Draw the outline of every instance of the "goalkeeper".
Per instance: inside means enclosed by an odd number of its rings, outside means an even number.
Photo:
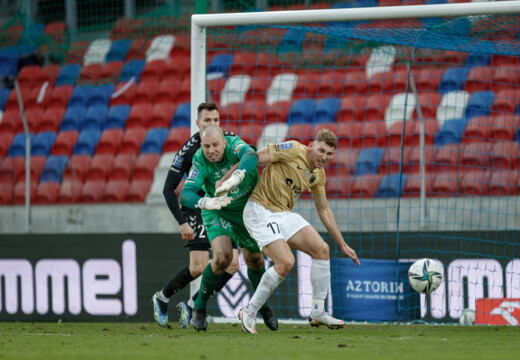
[[[193,164],[179,198],[181,205],[190,208],[201,208],[203,223],[206,228],[213,253],[213,261],[203,270],[201,285],[194,306],[191,322],[194,328],[199,331],[207,329],[206,311],[207,301],[217,286],[222,275],[231,262],[233,255],[232,241],[236,242],[241,249],[253,289],[257,287],[265,271],[264,259],[255,241],[249,234],[244,225],[242,218],[243,209],[259,178],[257,166],[258,156],[254,148],[248,145],[238,137],[225,137],[222,128],[214,126],[208,126],[201,134],[201,147],[193,157]],[[266,325],[273,331],[278,329],[278,322],[272,310],[264,303],[259,311],[263,318]],[[216,183],[223,178],[238,161],[238,168],[232,174],[219,188],[223,196],[214,197]],[[206,193],[205,198],[197,195],[202,188]]]

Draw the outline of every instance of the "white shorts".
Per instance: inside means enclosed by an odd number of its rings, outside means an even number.
[[[244,224],[250,234],[255,240],[261,250],[267,245],[279,239],[283,239],[286,241],[292,237],[296,233],[303,228],[310,225],[302,216],[296,213],[288,212],[272,212],[260,205],[252,201],[248,201],[244,209],[243,216]]]

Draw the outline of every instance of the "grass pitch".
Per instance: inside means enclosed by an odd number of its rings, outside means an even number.
[[[169,359],[222,360],[318,359],[322,360],[337,359],[422,359],[520,359],[520,327],[407,325],[348,325],[342,330],[330,330],[326,328],[312,328],[307,325],[295,325],[281,324],[278,332],[270,332],[261,322],[257,326],[258,335],[243,334],[238,324],[209,324],[208,331],[198,333],[192,329],[181,330],[176,322],[164,329],[153,323],[0,323],[0,359],[68,359]]]

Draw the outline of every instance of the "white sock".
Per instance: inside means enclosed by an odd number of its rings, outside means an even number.
[[[169,301],[169,298],[168,298],[164,295],[162,291],[160,291],[157,296],[158,299],[166,303],[170,302]]]
[[[187,304],[192,310],[194,307],[194,302],[192,298],[190,297],[187,303]]]
[[[280,277],[273,267],[270,267],[263,275],[259,284],[249,303],[247,307],[247,311],[257,313],[274,291],[285,278]]]
[[[331,277],[330,270],[330,260],[320,260],[312,259],[310,274],[312,289],[313,292],[312,297],[312,314],[317,315],[321,314],[325,311],[324,306],[325,300],[327,296]]]

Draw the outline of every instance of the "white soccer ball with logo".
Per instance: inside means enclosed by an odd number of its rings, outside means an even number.
[[[430,293],[436,290],[442,282],[443,272],[443,267],[437,262],[431,259],[425,258],[416,261],[409,267],[408,276],[409,282],[412,288],[417,291],[423,293]]]

